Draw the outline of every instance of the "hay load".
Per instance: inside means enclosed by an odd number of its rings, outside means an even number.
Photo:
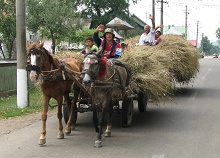
[[[128,47],[122,58],[122,60],[128,65],[132,72],[132,77],[130,87],[134,90],[144,90],[148,95],[148,97],[154,100],[158,100],[162,97],[172,94],[176,82],[187,83],[191,81],[191,79],[195,77],[199,69],[199,64],[198,60],[199,58],[197,49],[186,40],[182,37],[175,35],[169,35],[171,34],[161,36],[162,42],[155,46],[135,46],[135,43],[137,43],[139,38],[138,36],[134,38],[130,39],[124,42],[128,43]]]
[[[156,46],[135,46],[140,37],[140,35],[125,41],[128,45],[121,59],[122,61],[126,63],[131,70],[132,76],[131,80],[130,85],[131,90],[136,91],[142,90],[147,93],[148,97],[155,101],[159,101],[159,99],[167,96],[172,95],[176,83],[189,83],[196,75],[199,69],[199,61],[198,63],[199,55],[198,50],[186,40],[182,37],[177,35],[166,34],[161,36],[162,41]],[[56,55],[61,59],[67,57],[73,57],[77,59],[82,63],[83,57],[80,53],[76,53],[69,51],[64,51]]]

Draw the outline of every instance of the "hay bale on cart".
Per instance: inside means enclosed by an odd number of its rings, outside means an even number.
[[[168,34],[161,36],[162,42],[155,46],[134,46],[138,42],[139,36],[129,39],[125,42],[129,45],[128,46],[123,55],[122,60],[128,65],[132,72],[132,78],[130,86],[135,91],[140,89],[146,93],[148,97],[155,101],[159,101],[163,97],[173,94],[172,92],[175,88],[175,83],[189,83],[196,75],[199,69],[199,54],[197,49],[181,36]]]

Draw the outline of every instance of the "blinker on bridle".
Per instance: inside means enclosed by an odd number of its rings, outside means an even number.
[[[34,55],[40,55],[44,52],[42,50],[38,48],[39,49],[34,49],[30,50],[30,53],[29,51],[28,56],[31,56],[31,54]]]
[[[28,64],[26,67],[26,71],[33,71],[31,70],[36,71],[37,74],[40,74],[41,72],[40,67],[36,65]],[[34,49],[30,50],[30,52],[28,54],[28,56],[31,56],[31,54],[34,55],[40,55],[44,52],[40,49]]]

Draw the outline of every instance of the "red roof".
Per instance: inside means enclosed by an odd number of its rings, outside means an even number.
[[[196,40],[187,40],[194,46],[196,46]]]

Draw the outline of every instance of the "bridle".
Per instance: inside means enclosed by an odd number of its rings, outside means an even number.
[[[83,75],[88,74],[94,82],[95,79],[96,81],[97,75],[98,77],[100,67],[101,65],[100,58],[97,54],[93,53],[88,53],[90,54],[85,55],[84,60],[84,64],[89,63],[90,67],[89,65],[89,68],[83,69],[81,74]],[[98,68],[95,70],[94,70],[96,65],[98,65]],[[91,56],[91,54],[93,54],[96,56]]]
[[[65,73],[58,68],[56,69],[54,69],[53,61],[50,61],[51,65],[50,66],[50,70],[44,71],[42,70],[43,62],[42,63],[43,58],[42,57],[44,53],[46,54],[48,54],[44,52],[44,50],[37,48],[34,49],[30,50],[29,54],[28,52],[28,57],[31,57],[34,61],[31,60],[31,63],[27,65],[26,70],[29,71],[36,71],[37,77],[37,79],[40,75],[42,79],[46,81],[47,80],[51,81],[58,80],[64,80],[69,79]],[[37,64],[37,58],[40,58],[38,62]],[[57,63],[59,63],[58,59],[56,59]],[[49,60],[53,60],[50,58],[49,56]],[[58,73],[59,70],[61,74]],[[41,57],[36,57],[39,56]]]
[[[36,72],[38,76],[41,72],[41,62],[40,65],[35,65],[32,63],[31,63],[27,65],[26,68],[27,71],[36,71]],[[42,50],[38,48],[39,49],[34,49],[30,50],[29,54],[28,52],[28,57],[31,57],[32,55],[36,55],[34,56],[39,55],[41,56],[43,52]]]

